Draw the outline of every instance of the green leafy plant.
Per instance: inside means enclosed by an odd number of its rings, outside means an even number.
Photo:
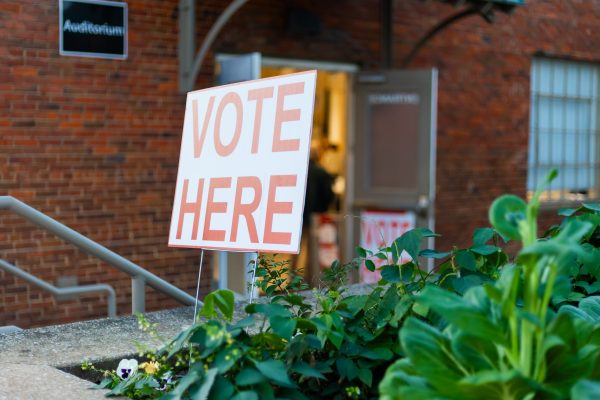
[[[531,399],[595,398],[600,379],[600,297],[589,296],[596,290],[600,261],[600,207],[584,204],[581,208],[562,211],[565,221],[538,240],[537,235],[538,191],[529,204],[514,196],[502,196],[493,203],[489,213],[493,228],[476,229],[471,247],[442,252],[422,247],[434,233],[427,229],[413,229],[377,251],[357,248],[358,257],[348,263],[334,262],[321,278],[320,286],[309,293],[304,280],[283,260],[261,256],[256,263],[256,287],[267,296],[235,313],[234,294],[223,289],[207,295],[195,323],[157,351],[141,350],[143,363],[133,368],[134,360],[124,360],[115,371],[107,371],[100,387],[111,388],[110,395],[124,395],[136,399],[157,398],[308,399],[368,399],[380,396],[385,399]],[[347,288],[348,274],[364,263],[368,269],[381,271],[381,282],[357,294]],[[500,247],[507,240],[520,240],[524,246],[514,261]],[[157,328],[140,317],[140,327],[158,339]],[[422,262],[429,257],[439,263],[429,271]],[[401,263],[407,253],[411,261]]]
[[[422,318],[410,317],[399,332],[403,358],[392,365],[380,385],[381,399],[482,399],[529,399],[540,398],[561,399],[576,395],[578,399],[594,398],[599,384],[600,340],[600,307],[600,298],[592,297],[582,301],[579,309],[572,306],[561,307],[555,314],[550,305],[556,279],[564,273],[564,269],[575,257],[597,265],[599,261],[581,243],[598,225],[575,219],[566,222],[553,237],[537,241],[537,218],[541,188],[528,204],[517,197],[509,195],[498,198],[490,209],[490,220],[496,231],[505,238],[522,241],[523,247],[515,262],[502,267],[498,281],[470,288],[462,297],[436,286],[428,285],[417,297],[417,303],[430,310],[430,315],[439,317],[437,324],[431,324]],[[548,183],[555,177],[554,173],[548,177]]]
[[[559,234],[570,221],[590,222],[595,228],[585,235],[582,241],[583,249],[592,256],[572,258],[570,263],[566,264],[563,273],[558,275],[551,303],[558,307],[564,304],[576,304],[587,296],[600,294],[600,263],[596,262],[600,255],[600,229],[596,228],[600,225],[600,204],[584,203],[581,207],[560,210],[558,214],[565,217],[561,224],[552,227],[545,233],[545,237],[550,238]]]

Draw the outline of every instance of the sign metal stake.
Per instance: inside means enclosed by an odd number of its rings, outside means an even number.
[[[195,299],[194,312],[193,317],[192,326],[196,323],[197,315],[199,292],[201,277],[202,265],[203,263],[204,249],[201,249],[198,277],[197,283],[197,287]],[[192,353],[192,346],[190,343],[190,354],[189,361],[191,367]]]
[[[195,299],[194,313],[193,324],[196,322],[199,293],[200,284],[201,278],[202,265],[203,263],[204,249],[201,249],[201,254],[200,259],[199,270],[198,274],[197,287]]]
[[[249,301],[251,305],[253,302],[254,293],[255,289],[255,283],[256,271],[259,258],[259,253],[257,250],[256,254],[256,258],[254,262],[253,272],[251,282],[250,298]]]

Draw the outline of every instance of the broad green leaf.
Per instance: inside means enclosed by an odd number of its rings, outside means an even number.
[[[354,296],[350,296],[343,299],[341,302],[347,306],[349,312],[354,316],[360,311],[362,310],[366,303],[368,299],[368,295],[358,295]]]
[[[455,260],[459,267],[467,270],[474,271],[477,269],[475,256],[468,250],[459,250],[455,255]]]
[[[409,359],[404,358],[395,362],[392,366],[387,369],[386,373],[379,386],[380,396],[380,400],[395,400],[400,399],[423,400],[439,400],[438,395],[428,385],[426,379],[417,375],[413,375],[412,366]]]
[[[576,307],[569,305],[565,305],[559,308],[559,314],[564,313],[576,318],[579,318],[589,322],[594,322],[594,320],[588,313],[577,307]]]
[[[365,265],[368,271],[374,272],[376,268],[376,267],[375,263],[371,260],[367,260],[369,259],[365,260]]]
[[[590,317],[592,321],[596,323],[600,323],[600,296],[591,296],[593,297],[588,297],[580,301],[579,308],[583,311]]]
[[[483,311],[464,299],[443,289],[433,286],[427,286],[417,298],[417,302],[424,304],[439,315],[468,334],[478,337],[491,340],[499,344],[505,344],[506,338],[501,329],[488,319],[488,315]]]
[[[269,322],[272,330],[278,335],[284,339],[289,340],[293,334],[296,327],[296,320],[291,317],[284,317],[276,315],[269,318]]]
[[[441,259],[445,258],[451,255],[451,252],[439,252],[435,250],[431,249],[425,249],[420,251],[419,256],[428,258]]]
[[[581,273],[590,275],[596,279],[596,283],[600,282],[600,249],[594,247],[587,243],[582,245],[582,247],[586,253],[586,256],[579,256],[578,259],[581,264],[582,264]]]
[[[477,228],[474,232],[473,236],[473,240],[474,246],[478,246],[485,245],[487,242],[493,238],[495,231],[491,228]]]
[[[467,376],[458,382],[457,387],[462,389],[466,397],[474,399],[483,398],[493,400],[516,399],[533,399],[536,392],[540,389],[540,385],[536,382],[523,376],[521,373],[514,369],[510,369],[505,371],[495,370],[490,370],[478,371]]]
[[[297,306],[301,306],[304,305],[304,297],[300,295],[292,293],[284,296],[282,296],[282,301],[283,300],[289,304]]]
[[[571,399],[584,400],[597,400],[600,395],[600,381],[593,381],[585,379],[581,379],[572,387],[571,392]]]
[[[275,400],[275,394],[273,388],[268,382],[264,382],[253,387],[259,397],[260,400]]]
[[[571,278],[567,275],[559,275],[556,279],[553,289],[552,296],[552,303],[556,305],[568,300],[569,297],[572,291]]]
[[[356,252],[360,257],[365,258],[367,257],[367,250],[359,246],[358,246],[354,249],[356,249]]]
[[[398,292],[395,286],[391,285],[385,293],[378,304],[377,303],[376,312],[374,316],[374,321],[376,321],[376,329],[383,328],[393,316],[394,308],[399,302],[399,297]]]
[[[252,315],[249,316],[238,321],[232,325],[228,327],[229,332],[230,331],[235,331],[245,329],[252,326],[256,324],[256,321]]]
[[[596,212],[600,212],[600,203],[583,203],[582,206],[583,208]]]
[[[327,337],[335,347],[339,349],[340,348],[345,337],[343,333],[336,330],[331,330],[327,333]]]
[[[296,389],[287,389],[283,388],[278,394],[277,400],[309,400],[302,392]]]
[[[452,349],[458,360],[465,365],[468,365],[471,369],[478,370],[486,370],[498,368],[499,361],[498,358],[498,351],[496,345],[491,341],[467,334],[462,331],[458,331],[451,343]]]
[[[438,237],[442,235],[435,233],[429,229],[427,228],[418,228],[415,230],[418,230],[420,232],[421,236],[425,238],[432,237]]]
[[[268,360],[270,361],[255,362],[256,368],[265,376],[270,379],[276,384],[283,387],[287,387],[292,388],[297,387],[290,379],[288,375],[287,367],[282,361],[276,360]]]
[[[195,362],[190,368],[185,376],[179,380],[177,384],[169,394],[169,399],[180,399],[188,389],[191,386],[202,379],[204,375],[204,364],[201,362]]]
[[[168,347],[169,351],[167,358],[171,357],[176,353],[182,350],[182,348],[188,346],[188,342],[191,336],[197,331],[204,328],[200,325],[194,325],[187,329],[180,332],[171,342]]]
[[[220,375],[217,375],[211,389],[209,396],[209,400],[220,400],[232,397],[235,390],[234,386],[229,380]]]
[[[160,385],[156,379],[155,379],[151,376],[143,376],[142,378],[138,380],[135,384],[135,388],[139,390],[144,388],[145,387],[156,388],[160,387]]]
[[[325,380],[326,378],[322,373],[305,362],[303,361],[297,361],[292,365],[291,370],[303,376],[308,377]]]
[[[141,376],[140,374],[129,377],[130,378],[120,381],[107,395],[120,395],[124,393],[131,387],[135,385]],[[177,395],[177,387],[172,391]],[[188,385],[193,383],[193,380],[189,384],[187,381],[183,383]],[[180,383],[181,385],[181,380]]]
[[[198,315],[210,318],[217,318],[218,316],[216,310],[218,309],[226,320],[230,321],[232,320],[235,306],[235,299],[232,291],[224,289],[221,289],[208,294],[204,299],[204,304]]]
[[[393,358],[394,354],[389,348],[382,347],[379,347],[371,349],[368,351],[363,353],[362,356],[369,359],[376,360],[389,360]]]
[[[223,374],[233,367],[243,354],[239,348],[235,347],[227,347],[222,350],[216,355],[215,360],[213,367],[217,369],[219,374]]]
[[[416,375],[426,379],[436,388],[445,387],[452,387],[463,375],[461,371],[457,368],[457,364],[449,356],[451,352],[449,340],[443,334],[433,327],[426,323],[421,321],[414,317],[409,317],[405,322],[403,327],[400,331],[400,338],[403,349],[410,360],[412,368]]]
[[[526,219],[526,213],[527,205],[523,199],[513,195],[504,195],[497,198],[492,204],[489,211],[489,216],[490,222],[494,228],[499,234],[508,239],[517,240],[521,239],[518,224]]]
[[[109,378],[105,378],[99,383],[95,386],[94,385],[93,389],[103,389],[107,388],[113,383],[113,379]]]
[[[585,250],[578,242],[592,229],[592,223],[571,220],[563,226],[563,228],[556,237],[543,241],[538,241],[524,248],[520,253],[520,257],[530,255],[545,256],[549,255],[562,256],[569,255],[585,257],[590,255]]]
[[[358,374],[358,378],[365,384],[370,387],[372,384],[373,376],[371,370],[366,368],[358,368],[357,372]]]
[[[196,343],[205,348],[215,350],[219,346],[226,340],[227,334],[226,330],[219,322],[214,320],[210,320],[203,325],[190,337],[189,342]]]
[[[429,307],[423,303],[415,302],[413,303],[412,304],[412,311],[416,314],[420,316],[426,318],[429,312]]]
[[[400,271],[400,266],[398,265],[386,265],[381,268],[381,277],[386,281],[392,283],[397,283],[401,282]]]
[[[398,326],[398,322],[407,314],[411,307],[413,303],[413,299],[408,296],[403,296],[399,302],[395,305],[393,315],[389,322],[391,326],[396,327]]]
[[[256,313],[260,313],[268,317],[272,317],[276,316],[283,317],[291,317],[292,315],[290,311],[281,304],[273,303],[267,304],[253,303],[248,305],[247,305],[245,309],[247,313],[252,314]]]
[[[241,386],[250,386],[258,384],[264,382],[267,378],[256,369],[251,367],[248,367],[243,369],[236,375],[235,380],[236,385]]]
[[[392,258],[394,263],[398,262],[403,250],[407,252],[413,260],[417,260],[419,253],[420,243],[423,238],[427,237],[440,236],[425,228],[416,228],[404,233],[394,241],[391,247],[392,253]]]
[[[588,295],[594,294],[600,292],[600,281],[597,281],[592,284],[590,284],[586,282],[577,282],[573,285],[580,287],[582,287]]]
[[[470,251],[477,254],[485,256],[490,255],[499,251],[500,251],[500,248],[496,246],[488,245],[479,245],[470,248]]]
[[[242,391],[238,392],[235,396],[231,397],[231,399],[229,400],[257,400],[259,399],[258,395],[255,391],[251,391],[250,390],[246,391]]]
[[[544,345],[546,364],[546,381],[552,389],[562,393],[562,397],[567,397],[574,383],[583,377],[589,377],[594,368],[598,355],[598,347],[592,343],[591,335],[593,331],[593,325],[567,311],[570,306],[563,306],[548,327],[549,336],[553,336],[557,339],[549,339]],[[588,316],[583,311],[583,316]],[[580,311],[578,308],[572,307],[574,309]]]
[[[342,378],[345,378],[350,381],[358,376],[358,369],[354,363],[349,358],[341,357],[336,360],[336,366],[339,373]]]
[[[558,215],[562,216],[567,217],[574,215],[578,210],[579,209],[573,208],[562,208],[558,210]]]
[[[411,282],[412,281],[415,274],[415,270],[419,267],[412,262],[408,262],[401,265],[400,266],[400,273],[402,282],[407,283]]]
[[[461,277],[453,277],[451,280],[452,288],[458,293],[462,295],[466,293],[470,289],[474,287],[479,286],[483,284],[483,280],[480,276],[473,274],[465,275]]]
[[[190,390],[189,395],[192,399],[205,400],[207,399],[215,381],[218,372],[216,368],[211,368],[206,371],[202,380],[202,383],[199,385],[196,384],[194,390]]]

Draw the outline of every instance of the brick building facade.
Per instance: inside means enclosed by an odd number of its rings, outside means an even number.
[[[193,294],[199,258],[198,250],[170,249],[166,245],[177,167],[185,96],[178,93],[178,2],[174,0],[129,0],[129,57],[124,61],[60,56],[58,50],[58,1],[4,1],[0,3],[0,195],[12,195]],[[600,37],[594,33],[600,22],[600,0],[529,0],[511,15],[498,14],[493,25],[474,15],[461,21],[428,43],[409,67],[439,69],[437,140],[436,230],[444,235],[436,245],[441,249],[468,243],[473,228],[487,225],[487,207],[496,196],[508,192],[524,195],[526,191],[530,111],[530,78],[532,59],[537,55],[597,63],[600,59]],[[257,51],[272,57],[344,62],[358,65],[362,71],[381,68],[382,52],[379,2],[375,0],[300,1],[254,0],[243,7],[220,33],[199,75],[196,88],[212,86],[215,52],[236,53]],[[62,276],[77,276],[79,284],[109,283],[117,290],[119,314],[130,312],[130,282],[129,277],[14,216],[0,212],[0,257],[52,283]],[[0,270],[0,325],[36,326],[102,316],[106,310],[104,296],[90,296],[57,302],[53,297]],[[394,1],[392,66],[398,69],[403,58],[426,30],[457,10],[446,4],[416,0]],[[320,33],[302,36],[285,30],[285,16],[290,7],[306,8],[321,19]],[[229,2],[222,0],[197,2],[197,25],[199,42]],[[148,288],[147,309],[177,306],[176,302]],[[208,262],[203,274],[209,277]]]

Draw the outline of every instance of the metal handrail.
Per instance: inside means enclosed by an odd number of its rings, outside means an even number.
[[[196,299],[192,296],[134,263],[64,225],[32,207],[11,196],[0,196],[0,209],[7,209],[38,226],[60,237],[80,249],[94,256],[131,276],[132,280],[132,313],[145,312],[145,288],[146,284],[186,305],[191,305],[195,304]]]
[[[113,288],[107,284],[99,284],[83,285],[74,287],[58,288],[28,273],[4,260],[0,259],[0,268],[12,274],[17,276],[30,283],[39,287],[40,288],[49,292],[56,297],[72,295],[79,295],[91,293],[106,292],[107,294],[107,312],[109,318],[116,318],[116,294]]]

